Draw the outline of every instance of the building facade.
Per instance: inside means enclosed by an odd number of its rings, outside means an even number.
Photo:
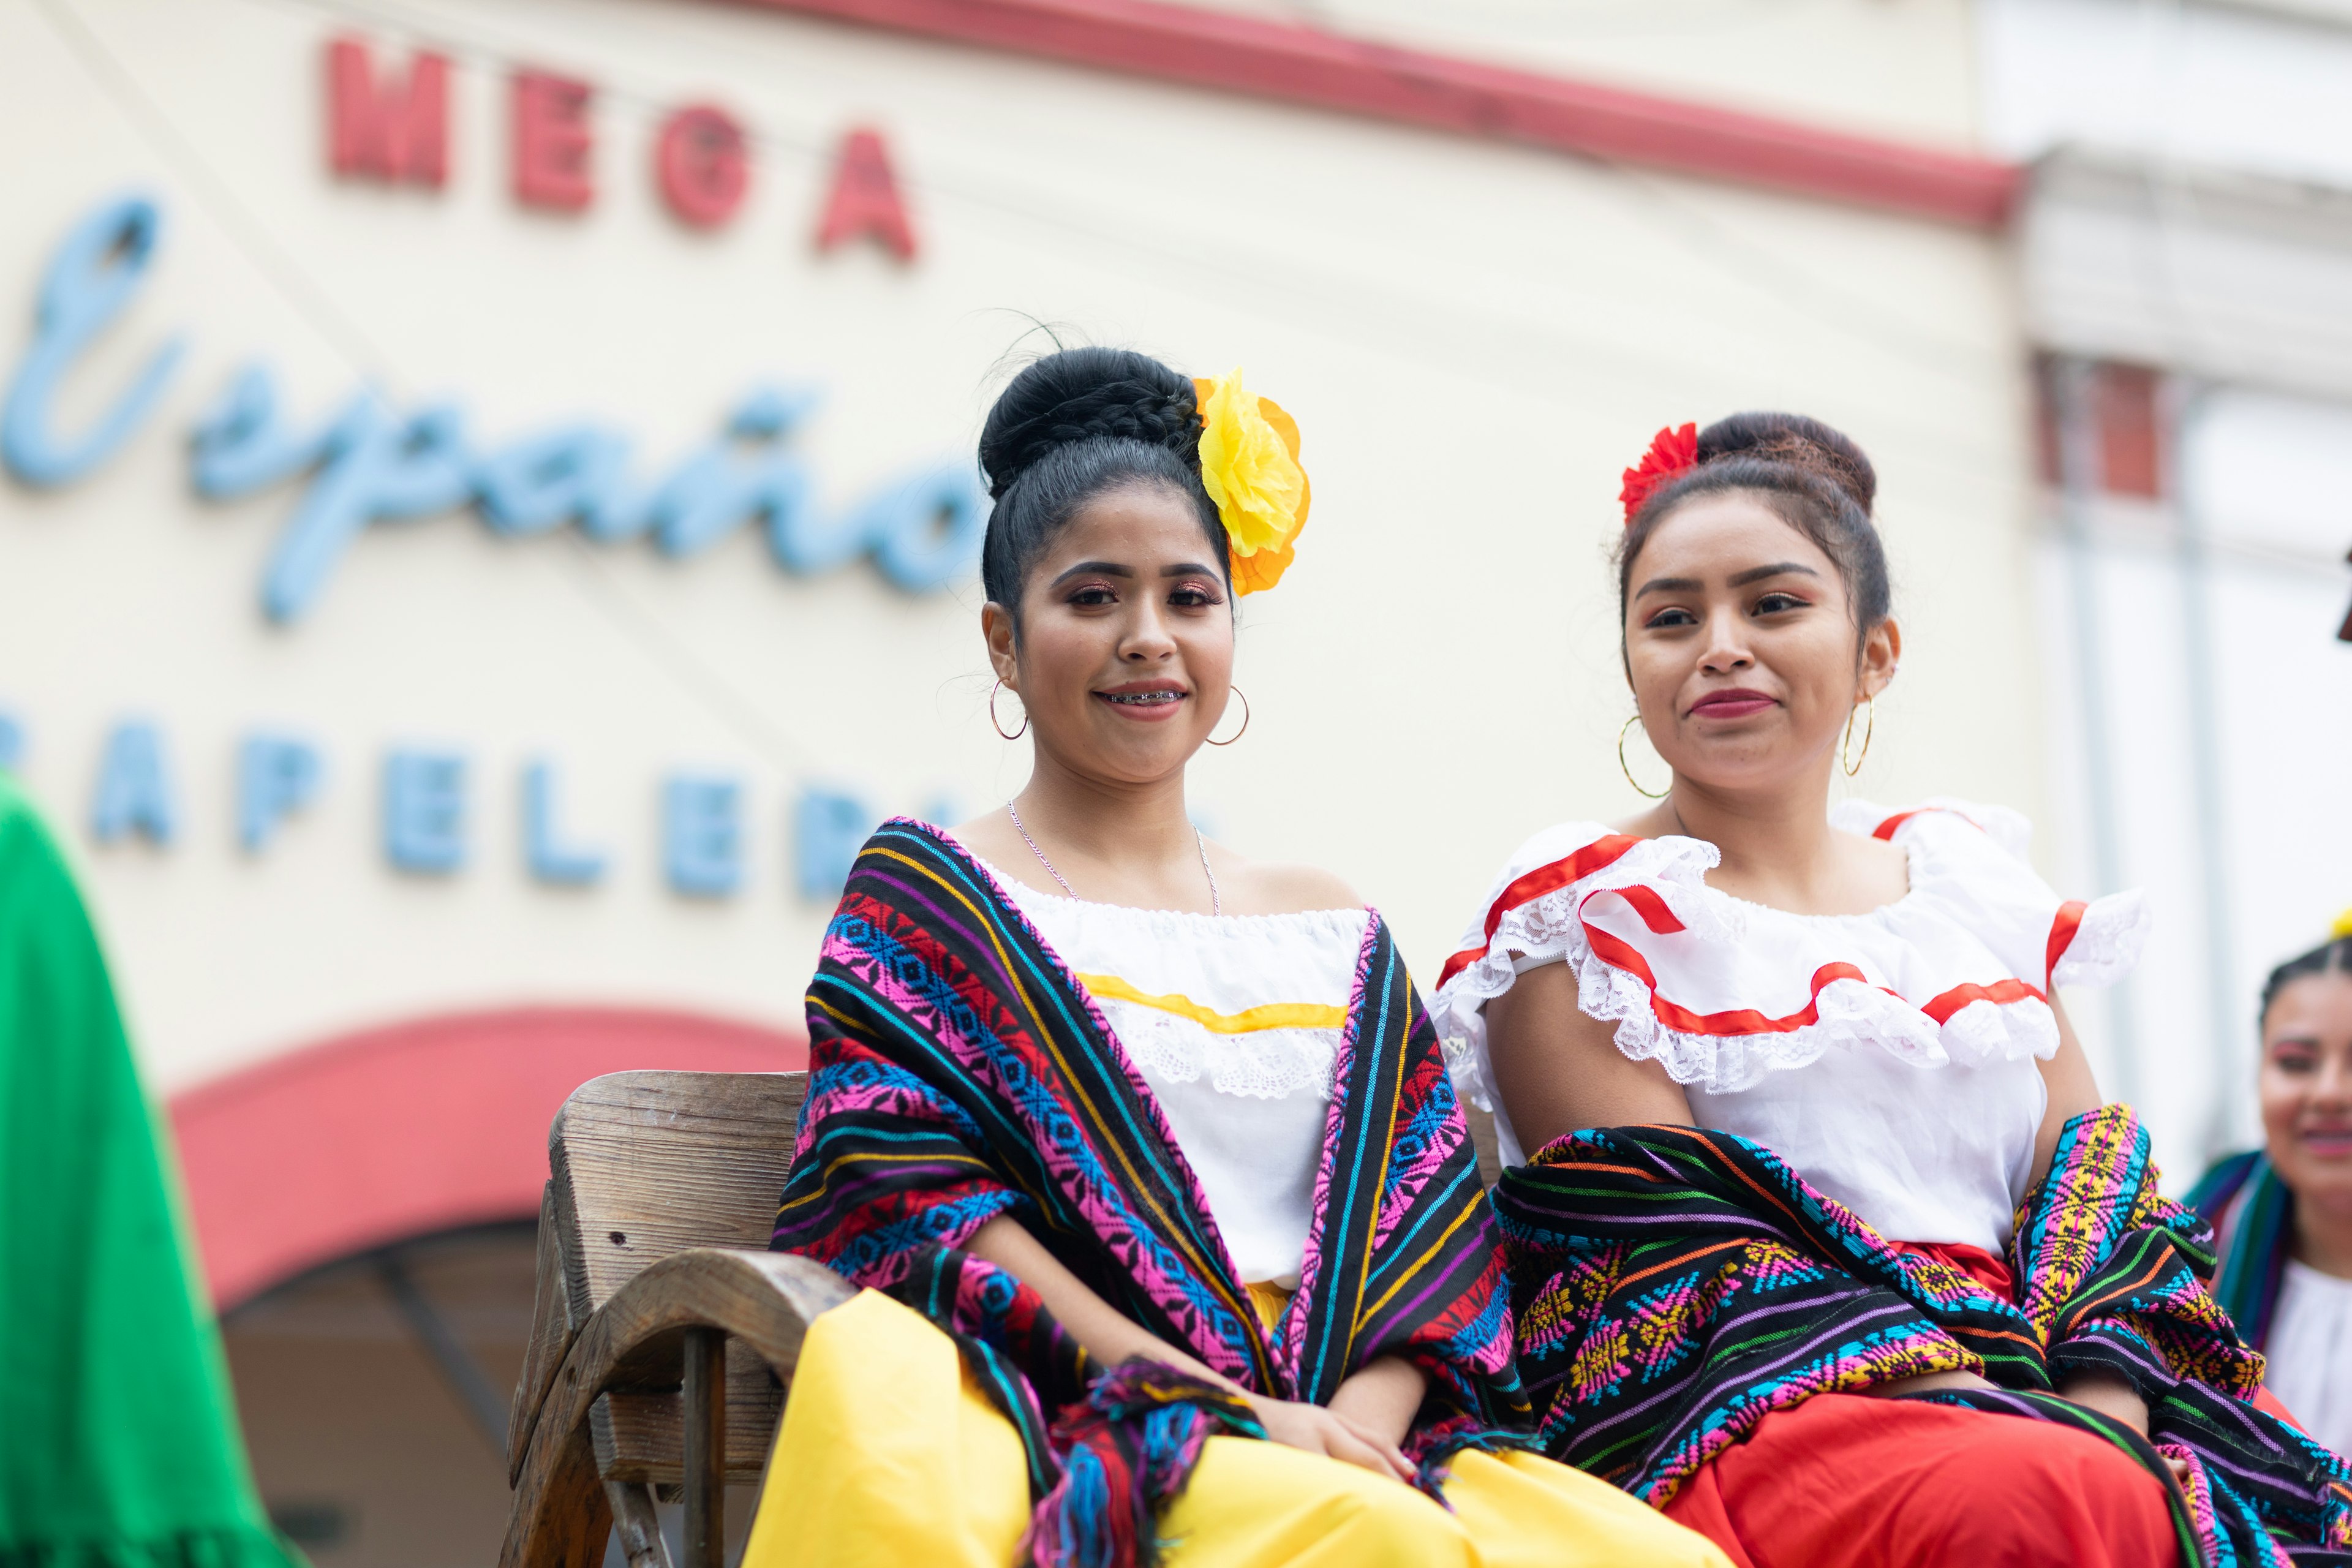
[[[89,888],[154,1090],[170,1107],[266,1492],[322,1565],[481,1557],[505,1510],[499,1410],[520,1353],[546,1120],[572,1084],[619,1067],[785,1068],[800,1059],[799,997],[848,853],[883,815],[975,816],[1020,787],[1027,757],[992,729],[971,554],[983,515],[969,453],[993,389],[1051,341],[1131,343],[1204,375],[1237,366],[1299,417],[1317,505],[1286,584],[1240,606],[1249,734],[1195,770],[1198,817],[1241,851],[1329,865],[1381,908],[1428,976],[1510,847],[1551,821],[1631,813],[1611,571],[1619,478],[1658,426],[1764,405],[1806,410],[1850,430],[1877,461],[1907,650],[1854,792],[1894,804],[1937,793],[2042,811],[2051,791],[2032,397],[2007,223],[2016,172],[1979,152],[1969,9],[1942,0],[1694,8],[1639,24],[1390,5],[1187,9],[1108,0],[981,4],[95,0],[0,14],[0,162],[14,200],[0,238],[0,748],[58,826]]]

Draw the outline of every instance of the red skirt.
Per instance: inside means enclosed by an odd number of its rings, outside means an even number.
[[[1860,1395],[1823,1394],[1764,1418],[1748,1439],[1725,1451],[1682,1485],[1664,1511],[1714,1542],[1738,1568],[2168,1568],[2179,1562],[2165,1485],[2123,1452],[2086,1433],[2017,1416]]]

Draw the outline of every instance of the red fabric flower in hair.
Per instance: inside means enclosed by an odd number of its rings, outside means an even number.
[[[1697,464],[1697,434],[1696,423],[1686,423],[1678,429],[1671,426],[1662,428],[1655,436],[1638,467],[1623,470],[1620,500],[1623,506],[1625,525],[1630,526],[1644,502],[1654,490]]]

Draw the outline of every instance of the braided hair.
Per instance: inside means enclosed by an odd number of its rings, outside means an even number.
[[[2257,1019],[2258,1032],[2266,1025],[2268,1015],[2280,992],[2295,981],[2333,971],[2352,975],[2352,935],[2340,937],[2282,963],[2272,971],[2263,988]]]
[[[1885,550],[1872,515],[1876,483],[1874,469],[1860,447],[1842,432],[1808,416],[1776,413],[1745,413],[1724,418],[1697,432],[1696,464],[1650,493],[1629,522],[1617,552],[1622,624],[1634,560],[1659,526],[1682,503],[1703,495],[1737,491],[1749,493],[1822,550],[1838,569],[1855,615],[1859,635],[1864,637],[1891,614],[1891,585]]]
[[[1086,502],[1108,491],[1139,486],[1166,489],[1191,502],[1220,571],[1230,576],[1226,531],[1200,479],[1198,447],[1202,426],[1192,381],[1152,357],[1128,350],[1081,346],[1047,354],[1024,368],[1002,393],[984,423],[977,455],[994,503],[982,548],[982,576],[987,597],[1010,612],[1017,635],[1023,588],[1051,541]]]

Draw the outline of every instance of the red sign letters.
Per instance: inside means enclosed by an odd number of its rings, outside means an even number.
[[[378,82],[365,42],[351,37],[331,41],[327,53],[330,165],[337,174],[395,183],[407,182],[439,188],[446,184],[447,173],[447,58],[432,52],[418,52],[411,60],[404,82],[397,78]]]
[[[379,68],[365,39],[341,36],[326,48],[328,161],[333,174],[350,178],[442,189],[447,184],[450,138],[449,59],[430,51],[416,51],[405,66]],[[519,68],[509,77],[509,184],[518,204],[548,212],[578,213],[592,207],[597,195],[595,94],[591,83],[545,70]],[[710,230],[732,222],[751,191],[752,138],[732,114],[712,104],[681,106],[663,118],[651,150],[654,184],[667,210],[683,225]],[[919,243],[886,141],[878,130],[862,125],[845,132],[829,170],[814,233],[816,248],[829,252],[845,242],[871,238],[902,261],[915,258]]]
[[[592,204],[594,193],[592,163],[593,138],[588,116],[593,90],[584,82],[544,72],[519,71],[511,80],[511,178],[514,195],[522,205],[562,211],[583,211]]]

